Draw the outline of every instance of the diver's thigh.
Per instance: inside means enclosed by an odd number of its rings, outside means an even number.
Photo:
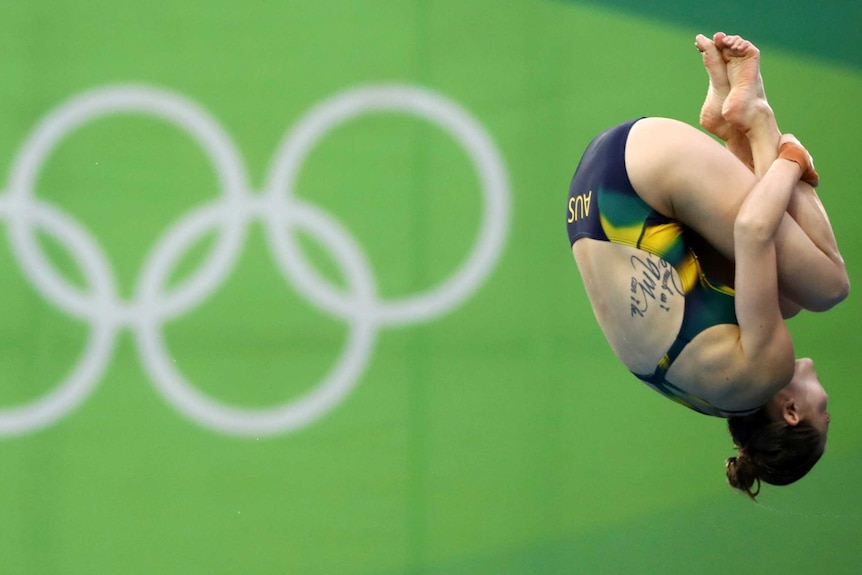
[[[633,125],[626,146],[626,165],[632,185],[636,191],[651,207],[695,230],[725,257],[734,261],[733,229],[736,216],[743,201],[759,179],[730,152],[709,136],[682,122],[663,118],[646,118]],[[809,310],[822,311],[829,308],[842,298],[844,282],[841,268],[821,250],[789,214],[785,214],[775,238],[780,287],[782,294]]]
[[[758,181],[752,172],[730,152],[710,137],[685,123],[665,118],[647,118],[635,124],[630,133],[626,150],[626,164],[633,187],[644,200],[660,213],[678,220],[695,230],[727,258],[733,258],[733,225],[740,206],[748,193]]]

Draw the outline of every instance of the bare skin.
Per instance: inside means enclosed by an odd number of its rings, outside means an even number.
[[[760,57],[759,50],[751,43],[738,36],[728,36],[718,31],[711,40],[700,34],[696,39],[696,47],[701,51],[710,82],[707,96],[701,111],[701,125],[706,129],[726,142],[729,149],[759,177],[763,175],[777,156],[778,141],[781,135],[773,112],[767,100],[759,65]]]
[[[699,34],[695,43],[703,57],[704,65],[709,77],[709,89],[700,115],[701,125],[708,131],[725,141],[728,149],[761,178],[778,155],[778,144],[781,134],[773,111],[767,100],[759,66],[760,52],[753,44],[737,36],[730,36],[718,31],[711,39]],[[787,209],[788,213],[801,227],[815,245],[838,267],[844,268],[826,212],[813,188],[802,181],[796,187]],[[795,314],[802,308],[786,297],[782,290],[782,307],[787,318]]]
[[[698,232],[718,261],[734,272],[736,323],[718,323],[697,333],[668,368],[666,354],[676,340],[688,312],[688,295],[677,289],[687,268],[676,268],[649,251],[652,231],[643,228],[636,240],[622,228],[605,227],[611,242],[582,237],[571,246],[598,322],[617,356],[635,374],[648,375],[666,367],[663,384],[654,384],[663,393],[676,386],[676,399],[695,405],[704,400],[723,411],[723,417],[767,405],[771,416],[793,425],[811,419],[824,436],[829,422],[825,394],[809,360],[794,360],[793,344],[785,322],[785,301],[815,311],[825,311],[845,299],[850,284],[826,214],[812,186],[800,181],[814,170],[810,156],[794,137],[781,134],[763,88],[757,48],[739,37],[716,34],[711,40],[699,35],[697,40],[711,83],[701,114],[702,127],[726,142],[726,149],[698,129],[668,118],[645,118],[631,125],[625,145],[625,168],[633,189],[652,209]],[[590,166],[573,179],[572,195],[602,198],[601,185],[613,178]],[[713,280],[704,250],[689,237],[688,243],[706,273],[700,280]],[[595,154],[605,153],[601,139],[596,140]],[[590,218],[588,207],[571,217]]]
[[[700,115],[700,124],[704,129],[726,142],[728,149],[744,163],[753,169],[754,165],[751,155],[751,148],[745,133],[735,128],[723,115],[723,108],[731,89],[727,71],[727,65],[720,50],[715,43],[715,39],[725,35],[717,32],[712,41],[702,34],[697,36],[695,44],[702,55],[705,68],[709,77],[709,85],[707,93]]]
[[[753,44],[737,36],[730,36],[718,31],[712,41],[700,34],[696,39],[696,44],[703,56],[704,64],[710,79],[709,89],[701,113],[701,125],[710,132],[726,141],[728,148],[761,177],[776,156],[776,143],[781,135],[773,112],[767,100],[759,67],[759,52]],[[803,180],[816,187],[817,179],[812,160],[809,156],[806,161],[812,165],[812,172],[803,176]]]
[[[778,280],[775,239],[787,217],[785,211],[794,187],[805,167],[791,161],[777,160],[759,181],[724,149],[702,134],[683,124],[661,119],[643,119],[632,128],[626,155],[635,187],[651,169],[648,165],[629,160],[628,151],[634,148],[636,157],[644,157],[646,149],[636,142],[648,133],[653,144],[657,142],[656,135],[679,131],[670,141],[683,137],[692,157],[710,155],[707,159],[735,167],[740,180],[752,183],[737,209],[730,236],[737,249],[735,302],[738,325],[723,323],[708,328],[693,338],[667,372],[666,380],[722,409],[739,412],[761,406],[792,379],[793,371],[793,347],[778,304]],[[634,373],[650,374],[676,337],[684,315],[685,297],[667,286],[681,285],[675,268],[666,270],[673,279],[659,287],[656,279],[649,289],[638,288],[641,277],[659,277],[663,268],[660,260],[646,266],[652,256],[632,246],[583,238],[573,244],[573,252],[597,318],[609,342],[623,363]],[[658,187],[669,181],[648,177]],[[691,152],[701,141],[704,147],[702,152]]]
[[[625,160],[630,182],[639,196],[655,210],[694,229],[705,241],[709,249],[696,249],[703,267],[716,277],[715,267],[725,267],[732,275],[735,255],[734,229],[737,216],[748,195],[761,183],[777,157],[781,136],[771,109],[765,99],[756,47],[739,38],[716,34],[720,47],[703,36],[697,37],[710,76],[711,90],[704,105],[703,120],[713,131],[749,142],[748,150],[771,161],[763,177],[759,177],[727,149],[691,126],[665,118],[645,118],[632,126],[626,143]],[[793,190],[774,236],[780,296],[795,306],[815,311],[825,311],[846,298],[849,282],[828,221],[813,189],[796,177],[786,183]],[[681,320],[674,303],[669,301],[663,319],[644,317],[649,337],[630,339],[628,327],[619,330],[620,341],[611,331],[629,324],[629,288],[631,277],[631,249],[618,244],[584,239],[572,245],[597,315],[604,318],[608,339],[629,368],[637,372],[656,366],[654,354],[665,352]],[[623,289],[622,294],[612,295],[608,286],[618,280]],[[784,301],[780,302],[783,316],[789,315]],[[721,328],[709,330],[718,338]],[[769,140],[770,146],[754,145]],[[620,259],[619,271],[612,262]],[[731,111],[725,119],[725,108]]]

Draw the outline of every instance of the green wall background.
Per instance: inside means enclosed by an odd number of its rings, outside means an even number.
[[[592,316],[567,245],[562,216],[569,178],[589,138],[608,125],[639,115],[667,115],[695,124],[707,81],[692,40],[697,32],[742,30],[762,47],[767,90],[783,129],[795,133],[814,152],[822,179],[821,191],[856,287],[862,282],[858,194],[862,88],[859,3],[760,3],[756,11],[731,1],[680,12],[676,3],[602,3],[541,0],[488,1],[130,2],[0,0],[0,170],[8,198],[13,161],[28,135],[49,112],[85,90],[131,82],[182,94],[219,121],[243,159],[253,192],[261,190],[284,133],[322,100],[359,85],[395,82],[427,88],[457,103],[486,129],[505,163],[512,209],[505,244],[492,271],[463,304],[423,322],[383,326],[355,386],[333,410],[291,433],[236,436],[203,427],[165,401],[139,356],[131,330],[120,327],[105,373],[88,399],[49,426],[0,437],[0,574],[133,573],[276,573],[362,575],[638,573],[862,573],[862,422],[858,419],[860,305],[855,294],[831,313],[798,317],[790,323],[799,355],[813,356],[828,392],[833,421],[828,454],[807,479],[785,489],[765,489],[758,506],[733,493],[724,483],[723,460],[733,452],[723,422],[685,411],[634,381],[614,358]],[[483,211],[479,180],[461,147],[441,128],[404,114],[371,114],[345,122],[319,143],[302,166],[295,194],[332,216],[365,252],[382,298],[399,298],[434,288],[460,267],[474,243]],[[204,394],[235,406],[257,408],[292,401],[311,391],[337,360],[351,332],[346,322],[320,311],[277,271],[261,226],[253,224],[236,267],[201,305],[164,324],[172,361]],[[202,150],[186,134],[152,117],[124,113],[90,121],[59,142],[39,172],[36,195],[73,217],[104,249],[123,299],[132,299],[148,254],[174,223],[217,194],[217,180]],[[0,203],[0,364],[0,417],[51,392],[76,364],[89,334],[88,322],[69,316],[36,290],[14,257],[9,203]],[[88,282],[65,241],[42,231],[39,241],[68,282],[87,292]],[[301,233],[306,252],[324,278],[347,289],[343,271],[317,240]],[[193,275],[215,241],[205,237],[180,261],[173,286]]]

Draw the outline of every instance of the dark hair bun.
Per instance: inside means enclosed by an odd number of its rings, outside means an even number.
[[[733,487],[745,493],[750,497],[754,499],[760,490],[760,482],[755,465],[751,458],[744,453],[740,453],[739,456],[731,457],[726,460],[726,472],[728,483]],[[756,483],[756,489],[752,489]]]

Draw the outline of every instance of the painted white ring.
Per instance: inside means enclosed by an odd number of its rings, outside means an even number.
[[[481,228],[471,252],[458,270],[441,284],[420,294],[378,303],[375,313],[380,324],[401,325],[426,321],[457,306],[475,290],[491,271],[503,250],[510,219],[510,195],[504,163],[492,140],[480,123],[452,101],[425,89],[404,85],[388,84],[355,88],[326,100],[313,108],[285,137],[276,154],[267,182],[267,194],[291,196],[302,164],[315,145],[330,131],[347,120],[369,112],[396,112],[410,114],[431,122],[450,134],[466,150],[478,173],[484,201]],[[311,284],[301,286],[307,298],[322,300],[329,313],[346,318],[352,311],[352,303],[326,282],[315,279]],[[286,245],[293,240],[287,233],[271,236],[276,251],[301,254],[300,249]],[[305,274],[309,277],[320,278],[318,274]],[[293,269],[283,268],[289,276]]]

